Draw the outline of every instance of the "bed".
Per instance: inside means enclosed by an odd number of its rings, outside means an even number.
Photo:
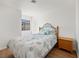
[[[56,45],[57,41],[57,37],[58,31],[57,33],[57,28],[53,27],[51,24],[47,23],[43,25],[44,26],[40,28],[39,33],[35,34],[33,34],[29,31],[25,31],[25,33],[23,30],[22,35],[23,36],[10,40],[8,44],[9,49],[14,53],[14,57],[19,58],[41,58],[45,57],[52,48]]]

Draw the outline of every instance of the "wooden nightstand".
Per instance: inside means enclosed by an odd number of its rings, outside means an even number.
[[[6,49],[0,50],[0,58],[13,58],[14,57],[12,52],[7,48]]]
[[[58,47],[66,50],[72,52],[73,50],[73,42],[72,38],[63,37],[59,37],[58,42]]]

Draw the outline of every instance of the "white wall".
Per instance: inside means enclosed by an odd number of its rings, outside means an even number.
[[[60,35],[65,36],[71,37],[75,38],[75,16],[74,18],[75,14],[75,2],[74,1],[76,0],[37,0],[37,4],[36,2],[35,4],[30,2],[32,0],[27,0],[24,4],[22,10],[22,14],[25,15],[32,16],[31,24],[31,28],[33,32],[33,33],[37,33],[39,31],[39,27],[40,27],[47,22],[51,23],[53,25],[58,25],[60,28]]]
[[[13,0],[14,1],[10,0],[5,1],[7,0],[3,0],[1,1],[0,2],[0,49],[2,49],[6,48],[8,40],[14,37],[17,37],[21,35],[21,28],[20,23],[21,11],[15,6],[14,5],[16,4],[12,3],[14,4],[11,3],[15,1]]]
[[[76,38],[77,36],[76,40],[77,38],[78,48],[78,58],[79,56],[79,0],[76,0]]]

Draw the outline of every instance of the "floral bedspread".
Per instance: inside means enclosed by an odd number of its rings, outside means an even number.
[[[28,37],[23,39],[22,38],[20,39],[14,39],[9,41],[8,46],[10,49],[11,50],[13,51],[15,57],[18,58],[41,58],[45,57],[48,53],[54,46],[56,44],[57,40],[55,35],[34,35],[31,37],[32,38],[28,40]]]

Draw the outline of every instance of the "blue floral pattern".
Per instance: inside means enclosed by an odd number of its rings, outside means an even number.
[[[13,51],[15,57],[18,57],[18,58],[25,58],[26,57],[26,58],[42,58],[42,57],[45,57],[47,54],[52,49],[52,47],[54,47],[55,44],[56,44],[57,41],[56,41],[56,36],[55,35],[33,35],[33,38],[31,40],[28,41],[28,40],[10,40],[10,42],[8,43],[9,48]],[[26,38],[27,39],[27,38]],[[33,39],[33,40],[32,40]]]

